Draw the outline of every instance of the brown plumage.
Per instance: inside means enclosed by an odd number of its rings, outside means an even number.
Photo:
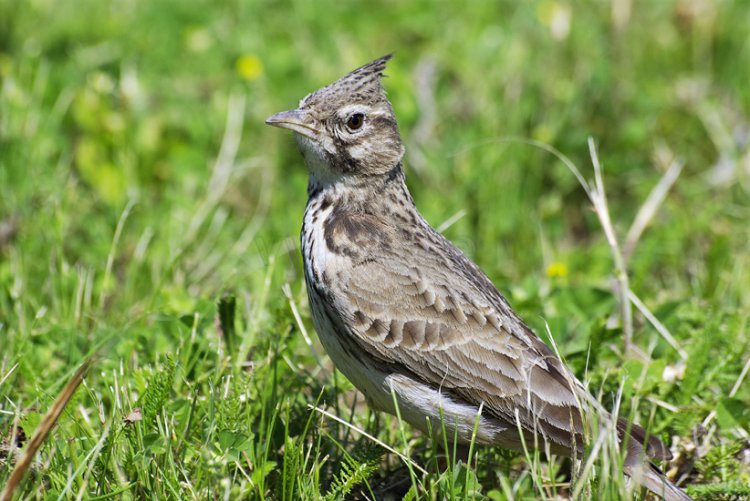
[[[266,123],[293,130],[309,170],[308,200],[301,237],[306,282],[316,331],[334,364],[368,399],[375,408],[395,414],[394,395],[402,418],[424,431],[430,418],[434,429],[442,416],[448,433],[470,442],[480,404],[483,410],[476,439],[481,443],[519,449],[525,444],[547,444],[552,452],[569,455],[582,455],[589,411],[594,409],[600,421],[611,419],[549,348],[522,321],[484,273],[455,246],[432,228],[418,212],[405,184],[402,166],[403,148],[394,114],[380,81],[390,55],[358,69],[301,100],[299,108],[271,116]],[[646,461],[672,457],[663,443],[640,427],[620,420],[616,425],[619,437],[627,443],[626,470],[646,487],[670,500],[690,499]]]

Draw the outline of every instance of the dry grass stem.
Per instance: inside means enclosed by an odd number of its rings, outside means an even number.
[[[629,290],[628,296],[630,300],[636,307],[653,326],[657,331],[677,352],[683,361],[688,359],[688,353],[683,349],[670,332],[653,314],[633,291]]]
[[[81,383],[92,362],[92,358],[88,358],[78,369],[63,389],[39,425],[34,435],[26,447],[26,453],[16,464],[0,497],[0,501],[11,501],[15,491],[19,486],[34,457],[45,441],[56,424],[59,418]]]
[[[614,261],[615,273],[615,278],[617,285],[617,292],[623,329],[625,356],[629,355],[631,350],[633,333],[633,324],[632,309],[628,298],[630,289],[625,260],[619,246],[610,217],[603,180],[601,168],[593,138],[589,137],[588,141],[589,151],[594,169],[595,181],[594,186],[589,186],[587,192],[601,224]]]
[[[644,203],[640,208],[626,236],[623,246],[623,255],[626,262],[629,260],[643,232],[655,215],[669,191],[679,177],[685,163],[674,160],[670,166],[652,190]]]

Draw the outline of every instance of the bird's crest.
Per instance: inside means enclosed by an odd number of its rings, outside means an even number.
[[[358,68],[334,82],[310,94],[300,102],[300,107],[310,106],[321,102],[337,100],[343,98],[349,101],[364,101],[375,102],[387,100],[381,81],[388,61],[393,57],[391,53]]]

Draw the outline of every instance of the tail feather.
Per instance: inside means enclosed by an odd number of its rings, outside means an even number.
[[[693,501],[693,499],[671,482],[657,467],[650,463],[643,463],[633,466],[625,464],[625,473],[645,488],[657,495],[662,497],[666,501]]]
[[[617,428],[620,438],[627,448],[627,453],[624,467],[625,473],[635,481],[655,494],[660,496],[666,501],[691,501],[693,499],[676,486],[654,465],[648,460],[669,460],[673,458],[671,452],[662,441],[655,436],[651,435],[643,428],[620,418],[617,422]]]

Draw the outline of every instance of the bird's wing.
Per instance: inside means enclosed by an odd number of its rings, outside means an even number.
[[[489,280],[470,260],[437,233],[430,233],[428,240],[400,241],[401,252],[360,252],[352,266],[331,277],[337,284],[331,290],[331,314],[339,316],[343,326],[362,349],[383,361],[406,369],[414,376],[466,402],[478,405],[483,401],[488,412],[515,427],[517,418],[527,431],[540,430],[554,442],[567,446],[575,439],[579,445],[583,429],[579,398],[585,393],[556,355],[519,319]]]

